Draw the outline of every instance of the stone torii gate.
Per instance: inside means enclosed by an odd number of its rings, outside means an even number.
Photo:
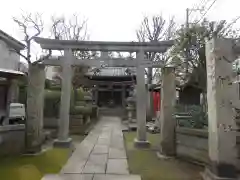
[[[146,135],[146,101],[147,103],[145,84],[145,67],[164,67],[161,62],[153,62],[145,58],[144,52],[166,52],[168,48],[173,45],[173,41],[151,42],[144,43],[136,42],[111,42],[89,41],[59,40],[40,38],[35,38],[35,40],[43,49],[50,50],[60,50],[64,51],[64,56],[56,57],[50,57],[42,62],[41,65],[58,66],[62,66],[62,84],[61,101],[58,138],[55,142],[55,146],[68,146],[72,143],[69,137],[69,113],[71,89],[72,70],[72,66],[80,66],[101,67],[104,63],[111,67],[137,67],[137,136],[135,140],[136,147],[149,146]],[[163,102],[166,104],[167,113],[162,115],[164,116],[168,115],[172,116],[171,112],[172,112],[168,105],[174,106],[173,102],[176,95],[171,92],[173,91],[166,92],[175,85],[174,68],[170,67],[163,71],[167,78],[164,79],[168,82],[164,83],[166,91],[163,96],[167,96]],[[88,51],[100,51],[101,55],[100,58],[80,60],[73,56],[73,50]],[[110,58],[107,53],[112,51],[117,52],[136,52],[136,58],[127,60],[122,58]],[[163,130],[164,135],[161,137],[170,137],[165,133],[174,132],[168,130]],[[162,123],[165,128],[169,127],[169,123]],[[169,147],[169,143],[164,141],[163,146]],[[168,148],[161,148],[167,151]],[[172,122],[170,126],[174,128]],[[166,118],[168,121],[172,119]],[[172,144],[175,138],[172,139]],[[165,103],[168,101],[172,103]]]

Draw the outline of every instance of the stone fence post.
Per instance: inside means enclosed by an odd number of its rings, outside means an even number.
[[[26,125],[26,149],[27,153],[37,153],[41,151],[42,140],[43,136],[43,119],[44,99],[45,77],[45,66],[43,65],[38,64],[34,65],[32,64],[30,65],[29,66],[28,77],[27,98],[27,105],[26,110],[27,114]]]
[[[163,75],[163,76],[161,92],[161,96],[160,125],[161,130],[160,135],[160,148],[159,157],[163,156],[170,157],[175,156],[176,152],[175,137],[175,133],[176,123],[174,115],[175,111],[176,94],[175,75],[175,71],[173,67],[166,67],[162,69]]]
[[[231,82],[232,80],[232,62],[235,57],[232,49],[233,45],[232,40],[228,39],[222,39],[214,38],[206,43],[206,53],[207,75],[207,91],[208,113],[208,133],[209,154],[210,164],[202,175],[205,180],[215,180],[220,179],[225,180],[236,179],[237,177],[236,167],[237,159],[236,136],[236,123],[235,119],[236,113],[231,101],[239,97],[237,92],[237,88],[234,87]]]

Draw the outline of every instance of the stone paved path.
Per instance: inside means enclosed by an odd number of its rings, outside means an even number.
[[[102,117],[96,126],[82,142],[82,143],[77,145],[76,149],[66,164],[61,171],[59,175],[48,175],[43,178],[43,180],[141,180],[140,176],[136,175],[130,175],[129,173],[127,160],[123,137],[121,121],[119,117]]]

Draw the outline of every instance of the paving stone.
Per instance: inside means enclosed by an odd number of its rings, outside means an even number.
[[[105,170],[106,168],[105,164],[103,167],[103,165],[99,165],[88,163],[84,168],[82,172],[84,174],[91,174],[100,173],[105,174]]]
[[[107,154],[91,154],[82,172],[83,173],[105,173],[106,166],[107,162]]]
[[[112,179],[117,180],[141,180],[140,176],[135,176],[129,175],[128,166],[126,157],[126,153],[124,145],[123,134],[121,130],[121,122],[119,118],[109,117],[103,117],[100,121],[95,127],[81,143],[77,145],[75,150],[62,170],[61,173],[66,173],[67,175],[72,172],[73,176],[65,176],[67,177],[61,175],[60,179],[44,179],[47,180],[65,180],[66,178],[70,180],[89,180],[93,178],[96,180],[108,180]],[[102,175],[106,173],[113,174],[115,175]],[[89,176],[83,176],[83,174],[86,174]],[[98,174],[94,176],[89,174]],[[79,174],[83,173],[81,176]]]
[[[91,143],[87,141],[82,142],[79,146],[77,146],[75,151],[74,152],[72,156],[79,157],[81,157],[88,158],[95,145],[96,144]]]
[[[87,161],[87,159],[83,160],[77,159],[76,160],[69,162],[68,160],[68,163],[62,168],[61,173],[82,173],[83,170]]]
[[[91,154],[87,162],[87,163],[90,162],[96,164],[104,165],[107,164],[107,159],[108,155],[106,154]]]
[[[117,140],[118,139],[113,140],[115,139],[112,139],[110,145],[111,148],[125,149],[123,140],[118,140],[120,139]]]
[[[128,167],[127,159],[108,159],[107,168],[106,174],[129,174]]]
[[[110,145],[110,138],[99,138],[97,142],[97,145]]]
[[[112,159],[123,159],[121,158],[126,159],[127,158],[126,155],[126,153],[124,149],[113,148],[109,148],[109,158]]]
[[[137,175],[105,175],[95,174],[93,178],[93,180],[141,180],[141,177]]]
[[[91,180],[93,179],[93,175],[91,174],[63,174],[59,175],[46,175],[41,179],[44,180]]]
[[[95,146],[92,153],[95,154],[104,154],[108,153],[109,146],[105,145],[95,145]]]
[[[76,147],[76,149],[72,155],[69,159],[64,167],[62,168],[61,173],[81,173],[93,148],[94,146],[94,144],[89,141],[85,140],[82,143]]]

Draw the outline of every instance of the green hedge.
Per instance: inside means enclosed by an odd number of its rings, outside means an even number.
[[[204,128],[208,126],[208,117],[206,113],[203,110],[202,106],[198,105],[184,105],[178,104],[175,109],[175,114],[180,115],[187,115],[191,116],[190,120],[188,117],[187,119],[183,118],[179,118],[181,122],[181,126],[192,128],[195,128],[200,129]]]
[[[49,86],[49,82],[46,82],[45,85],[46,87],[50,87],[50,89],[45,89],[44,100],[44,116],[47,117],[57,117],[59,116],[61,96],[61,88],[60,88],[57,86]],[[71,93],[71,97],[70,112],[75,110],[75,102],[82,101],[84,98],[84,93],[82,88],[78,88],[80,89],[75,90],[75,93],[73,89]],[[20,85],[19,98],[19,102],[25,104],[26,106],[27,92],[27,86],[22,85],[21,87]]]
[[[45,99],[44,112],[44,116],[47,117],[57,117],[59,116],[61,96],[61,91],[59,90],[45,90]],[[70,112],[75,112],[75,101],[83,99],[83,90],[81,89],[77,89],[76,91],[72,90],[71,95]]]

